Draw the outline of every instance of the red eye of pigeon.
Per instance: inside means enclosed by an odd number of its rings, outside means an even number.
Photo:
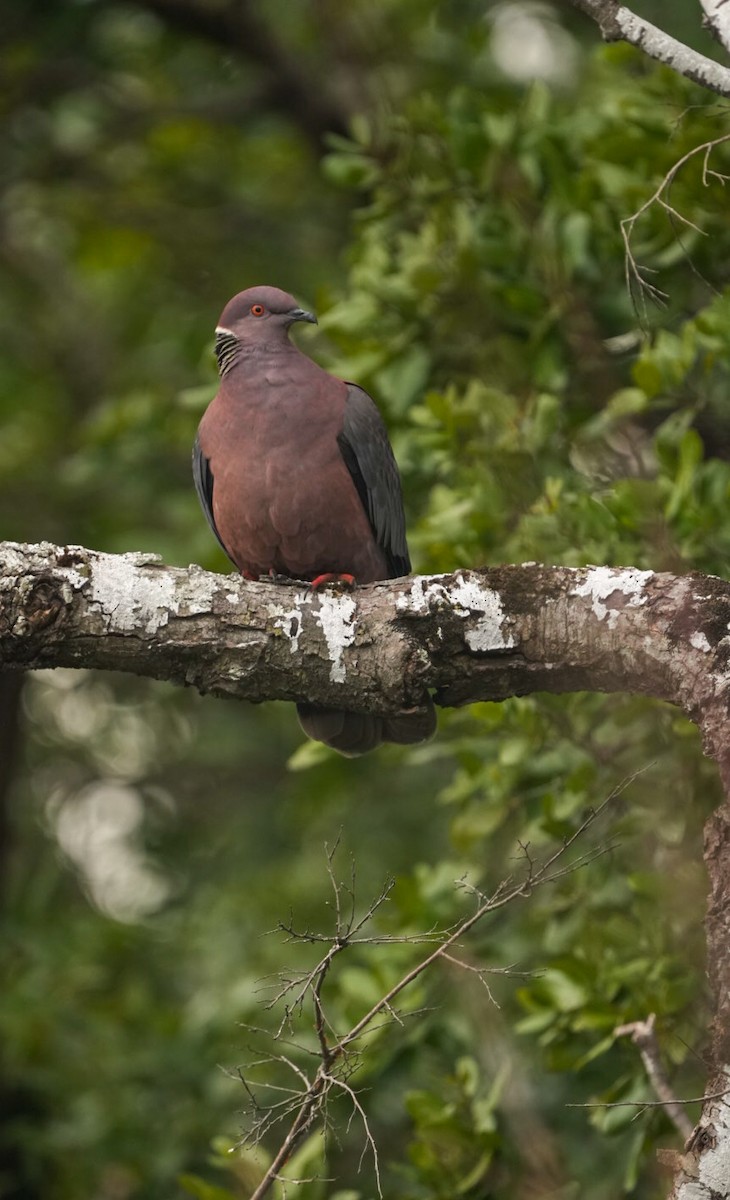
[[[251,306],[251,314],[257,317],[259,317],[263,315],[265,311],[264,306],[260,304],[255,304]]]

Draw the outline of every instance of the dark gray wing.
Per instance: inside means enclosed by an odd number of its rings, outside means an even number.
[[[192,465],[195,487],[201,506],[212,531],[224,551],[227,552],[216,527],[213,512],[213,489],[214,481],[209,462],[201,449],[198,436],[196,436],[192,454]]]
[[[404,513],[400,477],[385,425],[375,404],[365,391],[354,384],[347,383],[348,393],[342,430],[337,439],[344,460],[356,486],[371,525],[376,541],[386,555],[391,571],[391,578],[409,574],[411,567],[406,538]]]

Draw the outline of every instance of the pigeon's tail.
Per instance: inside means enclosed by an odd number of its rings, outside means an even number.
[[[432,703],[429,698],[424,705],[389,716],[380,716],[340,711],[303,704],[296,706],[300,723],[307,737],[320,741],[348,757],[355,757],[371,751],[384,742],[411,744],[425,741],[432,737],[436,729],[436,714]]]

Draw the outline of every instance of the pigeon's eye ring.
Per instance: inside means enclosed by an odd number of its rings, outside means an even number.
[[[253,304],[250,310],[251,314],[256,317],[260,317],[264,315],[265,309],[263,305],[259,304]]]

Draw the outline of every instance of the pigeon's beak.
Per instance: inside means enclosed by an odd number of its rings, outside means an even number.
[[[315,314],[300,308],[294,308],[287,313],[292,322],[299,321],[303,321],[308,323],[317,324],[317,318]]]

